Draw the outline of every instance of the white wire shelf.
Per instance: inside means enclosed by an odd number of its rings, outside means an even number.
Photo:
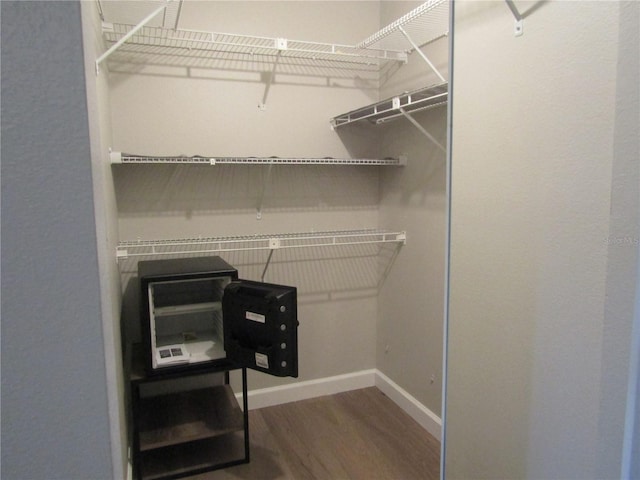
[[[173,49],[184,54],[203,52],[221,56],[238,55],[261,55],[318,60],[342,61],[360,64],[376,64],[390,60],[406,62],[407,56],[403,49],[398,50],[363,47],[333,43],[324,43],[278,38],[252,36],[229,33],[213,32],[185,29],[172,29],[160,27],[139,26],[117,23],[103,23],[103,35],[106,45],[110,48],[125,38],[127,42],[122,45],[136,46],[135,54],[157,54],[159,48]]]
[[[331,126],[334,128],[358,121],[367,120],[373,123],[379,124],[397,117],[406,113],[412,113],[444,105],[447,103],[448,93],[448,83],[441,83],[389,98],[375,103],[340,115],[330,119]]]
[[[139,240],[119,242],[116,248],[117,260],[140,256],[160,256],[186,254],[212,254],[216,253],[259,250],[271,250],[293,248],[328,247],[367,244],[396,243],[400,245],[406,244],[406,232],[402,231],[372,230],[360,230],[316,232],[224,237],[213,237],[169,240]]]
[[[270,157],[217,157],[195,156],[151,156],[137,155],[118,152],[110,152],[111,164],[180,164],[219,165],[330,165],[346,165],[397,166],[406,165],[406,157],[378,159],[333,158],[329,157],[318,158]]]
[[[444,36],[448,35],[449,23],[449,0],[429,0],[388,25],[356,45],[360,48],[379,48],[404,51],[409,54],[414,48],[408,44],[407,37],[408,35],[417,46],[423,46]]]

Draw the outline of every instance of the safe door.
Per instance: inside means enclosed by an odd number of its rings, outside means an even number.
[[[243,366],[272,375],[282,377],[289,376],[298,377],[297,327],[299,323],[297,317],[297,292],[295,287],[243,280],[230,282],[225,288],[222,301],[223,317],[224,347],[228,359]]]

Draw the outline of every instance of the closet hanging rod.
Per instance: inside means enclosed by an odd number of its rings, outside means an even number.
[[[110,155],[111,164],[184,164],[217,165],[279,165],[358,165],[401,166],[406,165],[407,158],[403,156],[396,158],[375,159],[359,158],[340,158],[324,157],[320,158],[272,157],[217,157],[195,156],[144,156],[112,151]]]
[[[372,244],[395,243],[402,245],[406,245],[406,232],[371,229],[359,230],[296,233],[269,235],[255,235],[228,237],[213,237],[186,239],[164,240],[144,240],[119,242],[116,248],[116,256],[118,260],[131,257],[148,256],[157,256],[230,252],[295,248],[329,247]]]

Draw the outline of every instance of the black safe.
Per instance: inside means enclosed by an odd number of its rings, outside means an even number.
[[[239,279],[237,270],[219,257],[205,257],[141,261],[138,265],[138,274],[140,282],[141,328],[146,370],[150,374],[200,368],[229,362],[276,376],[298,376],[297,342],[297,291],[295,287]]]

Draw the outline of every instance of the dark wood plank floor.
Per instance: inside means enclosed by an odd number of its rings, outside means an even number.
[[[323,480],[352,479],[368,479],[411,480],[439,478],[440,443],[376,388],[372,387],[354,391],[250,411],[251,463],[196,476],[191,480],[284,479],[314,479]]]

